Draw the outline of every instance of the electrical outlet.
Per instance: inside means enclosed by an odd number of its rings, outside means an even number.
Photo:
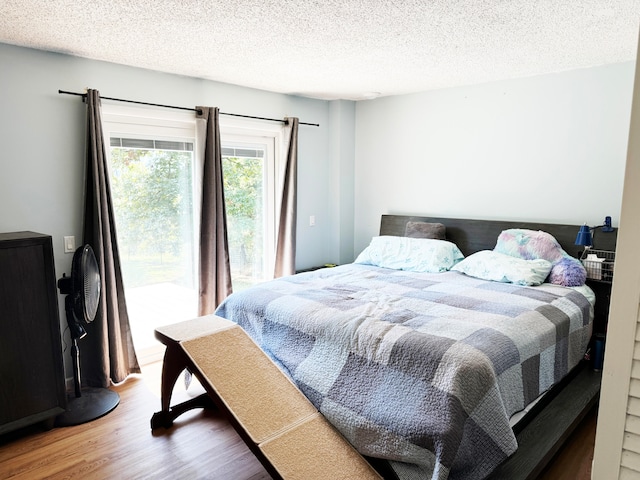
[[[67,253],[74,253],[76,249],[75,244],[75,237],[73,236],[65,236],[64,239],[64,252]]]

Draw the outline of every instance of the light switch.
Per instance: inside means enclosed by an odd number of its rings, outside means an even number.
[[[311,215],[309,218],[309,226],[315,226],[316,222],[316,218],[315,215]]]
[[[64,252],[67,253],[74,253],[76,248],[75,245],[75,237],[73,236],[65,236],[64,239]]]

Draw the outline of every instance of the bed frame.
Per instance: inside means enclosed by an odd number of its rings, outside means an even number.
[[[583,418],[597,404],[600,391],[601,373],[593,370],[587,361],[583,361],[565,380],[551,390],[513,429],[519,445],[518,450],[490,475],[489,479],[533,480],[537,478]],[[566,252],[578,258],[582,252],[582,248],[573,244],[580,226],[540,223],[480,220],[398,215],[382,215],[379,235],[403,236],[407,222],[414,221],[441,223],[446,226],[446,238],[457,245],[465,256],[481,250],[492,250],[500,233],[505,229],[518,228],[544,231],[554,236]],[[596,232],[594,242],[598,249],[616,251],[617,229],[609,233]],[[594,331],[604,332],[607,326],[594,324]],[[594,288],[597,305],[603,289]]]

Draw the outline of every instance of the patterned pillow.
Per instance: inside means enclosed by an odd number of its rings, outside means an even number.
[[[538,231],[523,229],[511,229],[502,231],[498,238],[494,251],[505,254],[529,260],[542,258],[553,263],[567,255],[553,236],[543,231]]]
[[[456,245],[448,241],[431,239],[425,239],[391,236],[380,236],[372,238],[370,244],[358,257],[353,263],[373,265],[392,269],[419,272],[429,272],[434,273],[447,271],[464,257],[462,253]]]
[[[489,250],[485,250],[474,253],[452,267],[452,271],[457,271],[476,278],[507,283],[511,283],[530,286],[539,285],[544,282],[551,270],[552,266],[550,262],[542,259],[527,260]]]
[[[553,236],[546,232],[523,229],[511,229],[500,232],[494,251],[500,253],[528,260],[543,259],[552,263],[552,270],[548,280],[552,283],[565,286],[579,286],[584,284],[586,280],[586,271],[579,260],[567,254]]]

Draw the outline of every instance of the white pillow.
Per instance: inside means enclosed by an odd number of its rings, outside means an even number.
[[[543,259],[527,260],[488,250],[477,252],[467,257],[451,269],[476,278],[487,280],[531,286],[543,283],[551,271],[552,263]]]
[[[464,258],[463,254],[455,244],[444,240],[390,236],[373,237],[370,244],[357,258],[354,263],[373,265],[392,269],[419,272],[429,272],[434,273],[447,271],[460,260]]]

